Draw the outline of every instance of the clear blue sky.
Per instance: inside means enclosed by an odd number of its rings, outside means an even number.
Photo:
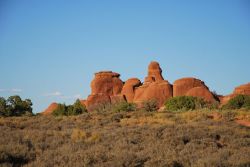
[[[154,60],[159,61],[163,70],[164,78],[172,83],[179,78],[191,76],[204,80],[211,90],[223,94],[228,94],[232,92],[235,86],[249,82],[250,76],[250,2],[246,0],[211,0],[207,1],[165,0],[102,0],[97,1],[93,0],[66,1],[60,0],[27,0],[23,1],[17,0],[0,0],[0,7],[0,96],[6,97],[10,95],[17,94],[24,98],[30,98],[34,104],[34,112],[39,112],[46,108],[52,101],[71,103],[78,97],[86,98],[90,91],[90,83],[95,72],[102,70],[110,70],[120,73],[123,81],[133,76],[143,80],[147,73],[147,67],[150,61]]]

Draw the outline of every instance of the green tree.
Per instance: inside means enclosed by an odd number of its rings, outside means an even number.
[[[5,98],[1,97],[0,98],[0,116],[6,116],[8,108],[7,110],[7,103]]]
[[[9,111],[9,115],[7,116],[15,116],[28,115],[32,114],[32,105],[33,105],[30,99],[26,99],[23,101],[20,96],[16,95],[14,96],[10,96],[7,100],[7,106],[9,107],[7,107]]]
[[[74,104],[73,103],[73,108],[71,113],[69,114],[72,115],[77,115],[81,114],[85,112],[87,112],[87,111],[86,107],[82,104],[81,103],[79,99],[78,98]]]
[[[66,115],[67,111],[67,106],[64,104],[58,104],[58,107],[51,113],[55,116],[61,116]]]

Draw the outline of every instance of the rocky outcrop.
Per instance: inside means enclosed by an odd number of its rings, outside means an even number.
[[[123,85],[123,83],[120,79],[120,74],[110,71],[102,71],[95,74],[95,77],[91,83],[91,95],[101,94],[110,95],[116,95],[120,93],[122,89]]]
[[[141,84],[141,81],[139,79],[135,78],[130,78],[132,79],[128,79],[125,83],[122,89],[121,94],[124,95],[125,98],[127,102],[133,102],[135,94],[135,90],[137,86],[138,88]]]
[[[94,107],[99,105],[103,105],[125,101],[135,103],[139,106],[145,101],[152,100],[156,100],[159,108],[163,106],[166,100],[172,97],[181,96],[192,96],[202,98],[207,101],[210,102],[220,101],[221,105],[225,104],[232,98],[240,94],[246,95],[250,95],[250,83],[249,83],[236,87],[232,94],[226,96],[218,95],[213,94],[205,84],[204,82],[198,79],[189,77],[176,80],[172,86],[168,81],[163,78],[162,74],[162,70],[158,62],[153,61],[149,64],[148,68],[148,72],[143,84],[138,78],[132,78],[128,79],[125,83],[119,78],[120,74],[110,71],[103,71],[96,73],[94,78],[91,83],[91,93],[86,100],[82,100],[80,101],[82,105],[86,106],[90,112]],[[53,102],[43,113],[45,115],[50,114],[57,108],[58,104]]]
[[[250,83],[246,83],[248,84],[244,84],[239,86],[235,88],[233,94],[240,95],[238,94],[246,95],[250,95]]]
[[[119,78],[120,76],[120,74],[110,71],[102,71],[95,74],[95,77],[91,83],[91,95],[89,95],[86,101],[86,107],[89,108],[90,108],[95,105],[109,103],[114,102],[118,100],[122,100],[124,96],[120,96],[122,88],[123,88],[123,83],[121,79]]]
[[[195,97],[202,98],[207,101],[210,102],[215,102],[216,100],[213,94],[211,93],[207,87],[203,86],[198,86],[200,87],[195,87],[189,90],[185,95],[187,96],[191,96]]]
[[[184,78],[176,80],[173,84],[173,95],[174,97],[178,96],[182,96],[186,95],[187,92],[193,88],[203,86],[205,86],[204,82],[198,79],[194,78],[190,78],[192,77],[188,78]]]
[[[172,97],[172,86],[168,81],[162,80],[164,81],[152,82],[148,84],[145,84],[137,88],[135,92],[135,96],[133,102],[139,104],[140,104],[145,101],[151,100],[153,99],[157,101],[157,104],[159,108],[164,104],[167,99]]]
[[[159,65],[159,63],[155,62],[151,62],[148,67],[148,75],[145,79],[145,81],[142,86],[138,87],[135,89],[135,93],[133,101],[135,103],[140,104],[145,101],[147,101],[153,99],[157,101],[158,105],[158,107],[161,107],[167,99],[172,97],[173,92],[172,91],[172,85],[167,81],[163,79],[162,75],[162,71]]]
[[[89,108],[91,106],[99,104],[111,103],[111,101],[110,96],[106,94],[100,93],[101,94],[97,94],[89,95],[86,102],[86,107]]]
[[[58,104],[54,102],[55,103],[51,103],[48,108],[44,110],[41,114],[44,115],[48,115],[52,114],[53,111],[57,109],[58,105]]]
[[[164,80],[162,76],[162,69],[160,67],[159,63],[154,61],[153,61],[149,64],[148,69],[148,75],[145,79],[145,83],[150,82],[158,81],[162,81]]]
[[[246,83],[248,84],[244,84],[239,86],[234,89],[233,93],[229,94],[230,95],[222,96],[220,97],[220,101],[221,105],[222,105],[226,104],[229,100],[237,96],[238,95],[250,95],[250,83]]]
[[[174,97],[179,96],[192,96],[202,98],[207,101],[209,102],[213,102],[216,101],[216,97],[214,96],[212,92],[210,92],[208,87],[206,86],[204,82],[198,79],[189,77],[191,78],[184,78],[176,80],[173,85],[173,95]]]

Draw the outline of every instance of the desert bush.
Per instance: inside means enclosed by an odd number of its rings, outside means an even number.
[[[112,105],[111,107],[113,112],[126,112],[135,111],[136,109],[136,105],[134,103],[130,103],[123,101],[125,102],[120,102]]]
[[[79,99],[77,99],[75,103],[71,106],[68,106],[67,116],[68,115],[77,115],[81,114],[85,112],[87,112],[87,111],[86,107],[82,105]]]
[[[87,133],[84,131],[80,129],[73,129],[71,136],[71,139],[75,142],[80,142],[84,141],[87,137]]]
[[[51,113],[55,116],[61,116],[66,115],[67,111],[67,106],[64,104],[58,104],[58,107]]]
[[[235,120],[236,116],[237,116],[237,112],[236,111],[226,110],[227,111],[223,111],[222,114],[222,118],[227,121],[231,121]]]
[[[166,101],[165,106],[167,110],[172,111],[185,110],[183,111],[190,110],[191,110],[203,108],[207,106],[207,104],[203,99],[195,97],[189,96],[177,96],[179,97],[174,97]]]
[[[94,132],[90,133],[92,132],[87,132],[83,130],[76,128],[77,129],[73,129],[71,136],[71,140],[75,142],[79,142],[94,143],[99,141],[100,139],[100,135],[98,133]]]
[[[65,104],[58,104],[58,107],[51,113],[55,116],[66,116],[77,115],[81,114],[85,112],[87,112],[87,111],[86,107],[82,105],[79,99],[77,99],[75,103],[72,105],[68,105],[68,106]]]
[[[226,104],[221,108],[226,109],[236,109],[245,108],[250,109],[250,96],[248,95],[237,95],[237,96],[229,100],[227,104]]]
[[[206,112],[202,111],[182,112],[130,112],[106,113],[102,114],[93,112],[86,113],[71,117],[46,117],[42,116],[30,117],[16,117],[0,118],[0,166],[34,166],[38,167],[43,166],[104,166],[182,166],[188,167],[217,166],[250,166],[250,151],[249,147],[250,137],[250,133],[248,127],[240,126],[235,121],[228,121],[208,119],[195,119],[211,111]],[[122,121],[110,121],[113,115]],[[249,116],[249,111],[239,111],[243,112]],[[231,110],[238,115],[238,110]]]
[[[141,109],[144,111],[149,112],[153,112],[158,110],[157,100],[153,99],[151,100],[143,101],[142,104]]]

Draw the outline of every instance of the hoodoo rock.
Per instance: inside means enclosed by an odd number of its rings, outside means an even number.
[[[121,94],[125,96],[125,98],[127,101],[128,102],[133,102],[133,101],[135,94],[135,90],[137,86],[138,88],[141,84],[141,81],[139,79],[135,78],[130,78],[132,79],[128,79],[125,83],[122,89]]]
[[[135,93],[133,101],[135,103],[140,104],[145,101],[151,100],[153,99],[157,101],[158,105],[158,107],[161,107],[167,99],[172,97],[173,92],[172,91],[172,85],[167,81],[163,79],[162,75],[162,71],[160,67],[158,62],[151,62],[148,67],[148,75],[145,79],[145,81],[143,85],[135,89]]]
[[[162,69],[160,67],[159,63],[154,61],[153,61],[149,64],[148,69],[148,75],[145,79],[145,83],[150,82],[158,81],[162,81],[164,80],[162,76]]]
[[[91,83],[91,95],[89,95],[86,101],[86,107],[89,108],[92,106],[100,104],[111,103],[112,101],[110,100],[116,101],[117,99],[121,99],[124,97],[120,96],[119,96],[121,92],[123,85],[122,79],[121,81],[120,78],[120,74],[110,71],[102,71],[95,74],[95,77]]]
[[[212,92],[210,92],[208,87],[206,86],[204,82],[198,79],[189,77],[191,78],[184,78],[176,80],[173,85],[173,95],[174,97],[179,96],[192,96],[202,98],[207,101],[209,102],[213,102],[216,101],[216,100]]]
[[[58,105],[58,104],[54,102],[55,103],[51,103],[48,108],[44,110],[41,114],[44,115],[48,115],[52,114],[53,111],[57,109]]]

